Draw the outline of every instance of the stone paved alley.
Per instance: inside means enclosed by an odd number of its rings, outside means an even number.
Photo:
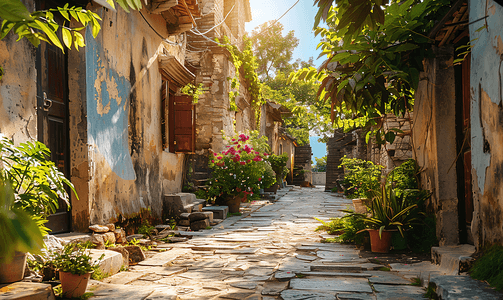
[[[352,245],[330,244],[320,243],[320,234],[313,231],[319,224],[313,217],[327,219],[341,214],[340,210],[351,204],[351,200],[323,192],[322,188],[308,189],[293,188],[274,203],[259,201],[251,205],[251,213],[229,218],[211,230],[192,232],[193,238],[186,242],[158,245],[169,250],[151,256],[146,260],[130,268],[129,272],[121,272],[100,282],[94,280],[88,288],[96,298],[105,299],[292,299],[388,299],[392,296],[401,295],[411,297],[399,299],[422,299],[425,289],[410,285],[411,281],[390,272],[376,271],[379,266],[359,257],[359,251]]]

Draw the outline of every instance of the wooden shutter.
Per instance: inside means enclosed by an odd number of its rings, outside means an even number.
[[[193,101],[192,97],[185,95],[177,96],[170,97],[169,106],[169,126],[170,132],[169,136],[170,146],[170,152],[174,152],[193,153],[195,149],[195,105],[191,102]]]

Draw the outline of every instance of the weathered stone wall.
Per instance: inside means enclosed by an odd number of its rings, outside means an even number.
[[[434,212],[436,216],[436,230],[440,245],[454,245],[459,242],[457,180],[456,169],[449,170],[456,158],[456,136],[455,109],[456,103],[454,69],[452,63],[454,50],[452,46],[446,46],[441,48],[434,48],[436,58],[424,61],[425,72],[420,75],[419,87],[416,93],[412,133],[414,149],[414,157],[417,161],[421,169],[421,187],[432,192],[432,196],[429,205],[429,210]]]
[[[413,116],[413,112],[405,114],[407,115],[402,118],[398,117],[392,114],[387,114],[385,123],[383,125],[385,131],[395,128],[400,130],[403,132],[397,132],[396,138],[392,144],[387,142],[385,145],[377,145],[373,139],[368,146],[368,156],[367,160],[369,160],[384,167],[383,171],[383,175],[385,175],[408,159],[412,158],[412,148],[411,131]]]
[[[472,232],[476,246],[480,247],[496,243],[503,244],[503,110],[503,19],[503,7],[492,0],[486,1],[470,1],[470,22],[486,16],[486,29],[476,31],[483,25],[484,21],[476,22],[470,25],[470,39],[477,39],[472,42],[471,75],[470,81],[471,95],[471,132],[472,174],[474,210],[472,225]]]
[[[12,139],[16,145],[31,139],[37,139],[37,117],[36,113],[37,101],[37,90],[36,86],[37,72],[35,68],[36,50],[26,38],[16,43],[17,36],[11,31],[4,39],[0,41],[0,65],[4,68],[5,74],[0,82],[0,134]],[[24,0],[23,3],[29,8],[34,8],[34,1],[30,0]]]

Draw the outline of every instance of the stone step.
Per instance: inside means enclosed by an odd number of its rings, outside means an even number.
[[[180,214],[185,212],[190,213],[194,211],[201,211],[202,207],[206,206],[206,201],[202,199],[196,199],[195,194],[189,193],[179,193],[177,194],[165,194],[163,200],[163,214],[172,217],[176,217],[180,216]]]
[[[207,206],[202,208],[202,211],[209,211],[213,212],[213,218],[216,219],[226,219],[228,211],[228,206]]]
[[[113,275],[118,273],[123,265],[123,256],[121,253],[109,250],[90,249],[91,255],[93,261],[97,261],[102,255],[104,255],[103,259],[99,262],[99,268],[104,275],[109,276]],[[123,266],[126,267],[128,266]]]
[[[475,246],[466,244],[461,244],[463,245],[450,246],[432,247],[431,252],[432,258],[432,262],[440,266],[441,270],[450,275],[457,275],[463,272],[467,272],[469,270],[474,259],[470,256],[476,251]]]
[[[429,285],[433,287],[438,298],[436,299],[477,299],[482,300],[503,299],[503,293],[496,291],[487,284],[476,280],[468,276],[444,275],[431,275]]]

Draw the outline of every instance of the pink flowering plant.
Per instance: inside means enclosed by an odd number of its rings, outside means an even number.
[[[266,172],[268,162],[265,161],[270,153],[257,151],[252,145],[249,135],[241,133],[233,137],[228,138],[224,137],[227,143],[226,147],[222,152],[211,154],[209,165],[212,170],[212,177],[209,183],[209,188],[207,192],[207,198],[213,200],[217,203],[224,203],[228,200],[237,196],[245,198],[253,196],[260,189],[269,186],[264,186],[264,182],[270,186],[271,180],[264,180],[265,177],[268,179]]]

